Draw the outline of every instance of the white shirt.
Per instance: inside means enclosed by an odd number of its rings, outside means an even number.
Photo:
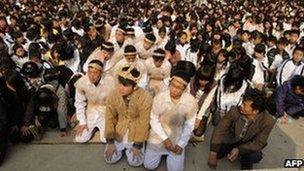
[[[150,119],[151,130],[150,135],[148,139],[148,143],[153,144],[162,144],[162,142],[168,138],[174,143],[178,145],[183,148],[187,145],[191,135],[194,128],[195,118],[197,111],[197,103],[194,97],[188,93],[184,92],[181,97],[179,102],[176,104],[172,102],[170,95],[170,91],[168,90],[158,94],[155,98],[154,97]],[[173,124],[172,122],[179,122],[177,118],[184,118],[183,123],[183,127],[177,130],[177,124]],[[175,133],[179,137],[172,137]],[[171,113],[167,111],[169,111],[174,111]],[[170,116],[168,115],[165,114],[170,114]],[[180,131],[182,132],[175,132]]]

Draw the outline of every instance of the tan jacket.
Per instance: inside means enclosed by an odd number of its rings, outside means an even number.
[[[150,113],[152,105],[152,99],[148,92],[140,88],[136,89],[130,96],[129,106],[126,106],[122,96],[115,90],[108,96],[107,103],[105,118],[105,139],[114,139],[120,142],[123,140],[124,135],[128,132],[128,141],[131,142],[141,143],[146,141],[149,133],[149,129]]]

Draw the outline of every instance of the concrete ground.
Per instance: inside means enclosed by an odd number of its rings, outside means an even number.
[[[13,146],[10,151],[4,164],[0,169],[2,171],[16,171],[20,170],[43,171],[62,171],[79,171],[84,170],[88,171],[99,170],[123,171],[132,170],[136,171],[145,170],[143,167],[135,168],[128,166],[125,157],[115,165],[109,165],[104,162],[103,153],[106,145],[96,143],[84,144],[85,145],[72,143],[72,136],[60,138],[57,132],[49,132],[41,142],[35,142],[27,145],[21,144]],[[287,125],[277,124],[270,136],[268,145],[264,150],[264,159],[253,167],[256,169],[269,170],[288,170],[283,168],[285,159],[296,158],[304,158],[304,140],[303,136],[304,128],[304,119],[302,118]],[[207,165],[209,150],[209,144],[212,128],[210,128],[207,132],[205,139],[206,140],[195,147],[193,145],[189,145],[186,150],[186,154],[185,171],[205,171],[210,170]],[[239,169],[239,163],[237,162],[232,163],[225,159],[221,159],[218,165],[218,170],[235,170]],[[166,170],[165,161],[164,159],[157,170],[162,171]],[[298,171],[303,169],[294,169]],[[93,138],[98,140],[98,137]]]

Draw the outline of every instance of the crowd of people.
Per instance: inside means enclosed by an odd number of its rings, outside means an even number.
[[[166,164],[169,171],[184,170],[186,146],[191,142],[197,143],[203,141],[205,132],[211,125],[215,127],[210,142],[210,149],[208,162],[209,168],[216,169],[219,158],[227,157],[231,162],[240,157],[241,169],[253,169],[253,164],[262,160],[262,151],[275,123],[285,124],[304,115],[304,9],[302,1],[244,0],[194,0],[190,1],[172,0],[81,0],[77,1],[63,0],[5,0],[0,2],[0,166],[4,160],[9,144],[24,143],[42,140],[44,132],[50,129],[58,129],[61,136],[66,136],[73,131],[75,143],[87,143],[96,131],[100,131],[100,142],[107,145],[104,154],[106,163],[115,164],[126,154],[129,165],[134,167],[143,166],[147,169],[154,170],[159,166],[162,156],[166,156]]]

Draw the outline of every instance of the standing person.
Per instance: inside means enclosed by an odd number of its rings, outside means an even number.
[[[101,61],[97,60],[92,60],[88,66],[88,71],[86,75],[82,77],[75,83],[76,91],[75,101],[76,113],[77,118],[79,121],[79,125],[76,129],[75,141],[80,143],[84,143],[90,140],[93,134],[94,129],[97,127],[100,132],[100,138],[101,142],[105,143],[106,141],[104,137],[104,133],[105,119],[104,117],[106,108],[106,99],[108,95],[112,90],[115,85],[115,80],[111,77],[103,77],[103,65]]]
[[[110,93],[107,100],[105,117],[106,121],[105,130],[105,137],[107,141],[106,149],[104,154],[106,163],[113,164],[117,162],[121,159],[124,149],[129,165],[137,167],[143,164],[144,144],[147,139],[149,132],[149,120],[152,103],[152,99],[148,92],[137,86],[141,74],[133,65],[122,68],[118,76],[119,83],[116,89]]]
[[[145,168],[152,170],[156,169],[159,165],[163,155],[167,156],[167,169],[170,171],[180,171],[184,170],[185,154],[185,148],[191,136],[194,126],[198,106],[194,97],[189,93],[186,90],[192,76],[187,71],[175,70],[172,75],[169,87],[170,89],[159,94],[154,98],[151,114],[150,124],[152,129],[148,138],[144,164]],[[192,64],[194,69],[196,67]]]
[[[248,170],[253,168],[253,163],[259,162],[262,158],[262,150],[267,144],[267,140],[273,127],[275,124],[275,119],[265,111],[265,100],[262,94],[256,90],[254,90],[250,93],[245,95],[242,105],[239,107],[232,107],[230,111],[223,117],[219,124],[215,129],[212,136],[209,155],[208,164],[211,169],[216,169],[218,160],[226,156],[229,160],[233,162],[239,157],[241,162],[241,169],[245,169]]]

